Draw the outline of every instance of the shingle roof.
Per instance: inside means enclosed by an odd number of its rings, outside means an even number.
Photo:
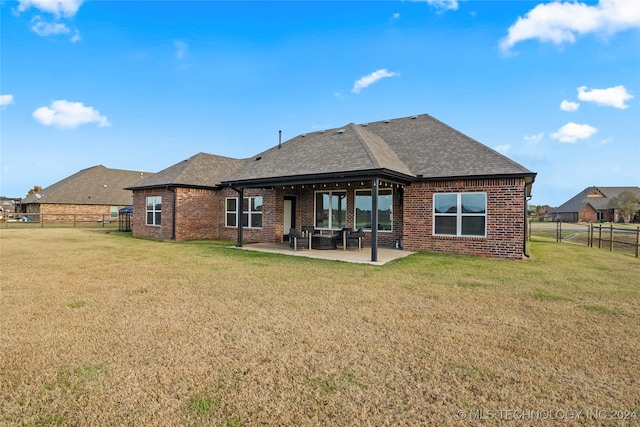
[[[214,187],[221,183],[222,179],[242,166],[246,161],[204,153],[199,153],[191,157],[167,168],[157,173],[150,177],[129,186],[128,189],[136,189],[162,187],[167,185],[193,187]]]
[[[35,195],[28,196],[22,200],[22,204],[36,203],[59,204],[110,205],[128,205],[132,203],[132,192],[124,189],[143,178],[153,174],[146,172],[112,169],[98,165],[80,171],[45,188],[38,192],[42,197],[38,200]]]
[[[585,205],[590,204],[595,210],[605,210],[613,208],[609,203],[612,198],[617,197],[624,191],[629,191],[635,193],[640,197],[640,187],[597,187],[593,186],[587,188],[557,208],[553,209],[553,213],[575,213],[580,211]]]
[[[535,174],[517,163],[428,115],[415,116],[360,125],[350,124],[340,128],[300,135],[282,144],[281,148],[275,147],[257,155],[243,167],[225,178],[224,182],[232,182],[326,174],[388,170],[413,178],[422,175],[424,179],[446,177],[471,177],[505,175],[535,176]]]

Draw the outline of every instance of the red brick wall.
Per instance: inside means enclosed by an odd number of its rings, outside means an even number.
[[[118,221],[118,216],[111,218],[111,205],[88,205],[66,204],[39,204],[39,212],[42,218],[46,222],[64,222],[68,223],[76,221],[81,222],[102,221],[104,217],[104,221]],[[123,207],[125,206],[118,206],[118,210]],[[40,216],[31,219],[37,220]]]
[[[590,204],[586,204],[578,213],[578,221],[581,222],[597,222],[597,212]]]
[[[275,211],[276,207],[275,192],[271,190],[251,189],[245,189],[243,192],[243,198],[262,196],[263,198],[262,228],[243,228],[243,243],[268,242],[278,241],[275,229]],[[225,225],[226,221],[226,198],[238,198],[238,193],[234,190],[226,188],[219,192],[219,205],[221,212],[219,219],[220,229],[220,238],[235,241],[237,240],[238,232],[237,227],[228,227]]]
[[[492,179],[447,181],[415,183],[404,188],[404,248],[413,251],[427,251],[457,254],[464,254],[498,258],[521,259],[523,255],[523,248],[525,227],[524,220],[524,178]],[[433,236],[433,194],[444,192],[460,193],[465,192],[486,192],[487,198],[486,237]]]
[[[218,192],[210,189],[175,188],[176,200],[176,230],[175,234],[176,240],[203,239],[212,239],[219,238],[219,229],[220,207],[218,201]]]
[[[168,239],[172,239],[172,220],[173,192],[165,188],[161,189],[153,189],[135,190],[133,200],[133,213],[131,225],[133,235],[147,238]],[[146,225],[146,197],[162,196],[162,214],[160,226],[150,225]]]

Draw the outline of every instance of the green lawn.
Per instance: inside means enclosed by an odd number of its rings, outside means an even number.
[[[379,267],[237,250],[220,241],[167,242],[139,239],[112,231],[77,229],[0,229],[2,280],[0,287],[0,425],[402,425],[640,425],[640,261],[632,256],[533,237],[529,260],[511,261],[421,253]],[[551,410],[563,419],[542,422]]]

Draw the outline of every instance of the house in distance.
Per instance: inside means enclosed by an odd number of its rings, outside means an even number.
[[[69,221],[74,215],[78,221],[102,219],[107,220],[117,220],[119,208],[132,204],[132,192],[123,188],[154,174],[147,172],[113,169],[108,168],[102,165],[97,165],[80,171],[22,199],[20,203],[20,209],[21,213],[37,221],[41,220],[56,222]]]
[[[415,116],[361,124],[348,124],[343,127],[299,135],[250,158],[241,160],[201,153],[174,165],[129,187],[134,193],[133,235],[166,239],[203,239],[220,238],[236,240],[238,245],[255,242],[281,242],[287,239],[290,228],[309,227],[326,233],[337,232],[344,228],[363,229],[365,246],[370,246],[372,262],[376,260],[378,246],[401,247],[407,250],[462,254],[520,260],[526,253],[526,206],[536,174],[501,154],[428,115]]]

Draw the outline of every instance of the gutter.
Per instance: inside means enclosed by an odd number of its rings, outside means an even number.
[[[176,240],[176,194],[175,189],[167,185],[165,188],[173,193],[172,202],[172,223],[171,240]]]
[[[528,229],[527,225],[528,213],[528,202],[531,198],[531,197],[527,191],[527,187],[532,187],[533,181],[525,185],[524,190],[524,217],[523,250],[523,254],[526,258],[530,258],[530,254],[527,253],[527,244],[526,244],[528,237]]]

